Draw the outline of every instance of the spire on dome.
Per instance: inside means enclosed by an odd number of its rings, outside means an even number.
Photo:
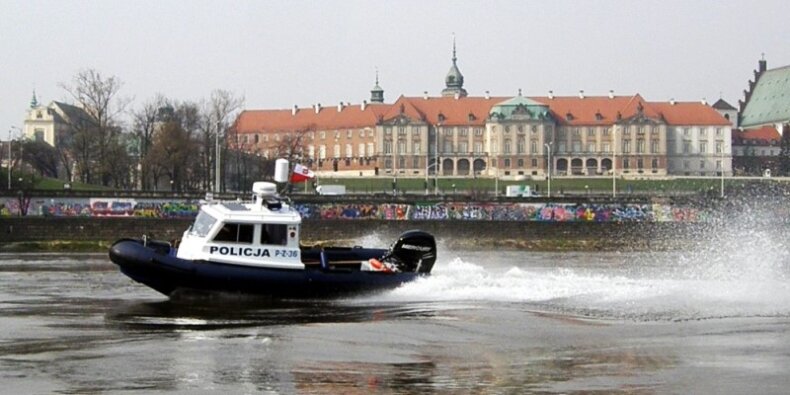
[[[455,36],[453,33],[453,36],[452,65],[445,78],[446,88],[442,90],[442,96],[449,96],[466,97],[468,92],[463,87],[463,82],[464,78],[457,66],[457,56]]]
[[[378,68],[376,68],[375,79],[375,85],[371,92],[371,97],[370,99],[371,103],[384,103],[384,93],[383,89],[379,85],[379,77]]]
[[[38,103],[35,91],[34,89],[33,92],[32,98],[30,104],[30,108],[33,108],[38,107],[39,103]]]

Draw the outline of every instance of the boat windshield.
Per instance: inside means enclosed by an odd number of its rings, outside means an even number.
[[[201,210],[198,214],[190,230],[190,234],[201,237],[206,237],[213,226],[217,221],[214,217]]]

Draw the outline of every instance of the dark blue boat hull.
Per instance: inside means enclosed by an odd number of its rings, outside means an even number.
[[[332,265],[333,259],[346,262],[356,260],[361,261],[380,257],[387,250],[355,248],[330,250],[324,253],[328,263],[307,265],[305,270],[267,268],[228,264],[213,262],[184,260],[175,256],[175,250],[164,243],[126,239],[117,241],[110,249],[110,258],[129,277],[169,297],[179,290],[252,294],[288,299],[335,297],[393,289],[406,282],[412,281],[428,273],[404,272],[393,273],[359,270],[358,265]],[[304,262],[320,255],[319,250],[306,250],[302,252]]]

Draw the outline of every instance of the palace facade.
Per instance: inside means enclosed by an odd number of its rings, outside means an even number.
[[[343,103],[328,108],[317,104],[310,107],[279,110],[246,110],[240,114],[234,126],[240,147],[246,151],[270,158],[282,156],[294,157],[316,170],[319,174],[403,176],[481,176],[505,178],[544,177],[550,172],[554,176],[628,176],[660,177],[670,175],[711,176],[732,174],[731,122],[706,102],[648,101],[638,94],[588,96],[582,91],[572,96],[522,96],[520,91],[515,97],[469,96],[463,86],[464,79],[458,67],[454,48],[451,68],[445,78],[445,86],[440,96],[400,97],[391,104],[384,103],[384,92],[378,84],[378,75],[369,101],[354,105]]]

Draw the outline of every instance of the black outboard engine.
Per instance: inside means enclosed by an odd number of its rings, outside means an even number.
[[[389,251],[382,260],[392,263],[402,272],[407,272],[430,273],[436,260],[436,244],[433,235],[423,231],[417,230],[403,232],[392,245]]]

